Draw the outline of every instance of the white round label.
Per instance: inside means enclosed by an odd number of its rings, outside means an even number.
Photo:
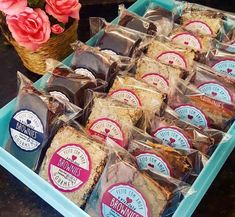
[[[187,69],[187,63],[185,59],[180,53],[173,51],[166,51],[168,52],[164,52],[160,54],[157,58],[157,60],[158,60],[166,64],[172,65],[174,66],[178,66],[178,67]]]
[[[83,68],[77,68],[75,71],[76,74],[91,78],[91,79],[95,79],[95,77],[92,72],[87,69]]]
[[[70,101],[66,95],[58,91],[51,91],[50,94],[52,97],[58,98],[62,100],[68,101],[69,102]]]
[[[205,23],[199,20],[192,20],[194,21],[190,21],[184,25],[186,27],[184,27],[185,29],[193,32],[197,32],[203,35],[213,35],[213,32],[211,28]]]
[[[173,37],[172,36],[172,41],[177,44],[192,48],[195,50],[201,50],[202,46],[200,41],[197,37],[190,33],[180,33],[178,34]]]
[[[38,116],[33,112],[29,110],[20,110],[15,113],[11,119],[9,125],[10,135],[12,139],[17,146],[23,150],[28,151],[32,151],[36,149],[41,145],[42,145],[44,138],[44,128],[42,122]]]

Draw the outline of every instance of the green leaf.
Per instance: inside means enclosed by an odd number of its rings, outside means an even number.
[[[28,0],[29,6],[33,8],[40,7],[40,8],[43,7],[45,1],[43,0]]]

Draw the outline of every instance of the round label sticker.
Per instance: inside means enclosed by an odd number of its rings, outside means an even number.
[[[200,41],[197,37],[190,33],[180,33],[178,34],[173,37],[172,36],[172,41],[177,44],[178,44],[192,48],[196,50],[201,50],[202,46]]]
[[[235,59],[223,59],[215,63],[212,67],[215,71],[225,74],[235,76]]]
[[[62,100],[68,101],[69,102],[70,101],[66,95],[58,91],[51,91],[50,94],[52,97],[58,98]]]
[[[141,106],[141,102],[137,95],[131,90],[125,89],[119,89],[117,90],[116,90],[110,93],[109,95],[114,98],[117,99],[117,100],[132,106]]]
[[[114,51],[110,49],[104,49],[101,51],[109,55],[113,56],[117,56],[118,54]]]
[[[156,73],[150,73],[143,75],[142,78],[144,81],[151,85],[155,86],[160,90],[165,91],[163,92],[168,92],[169,84],[167,80],[162,76]]]
[[[116,122],[108,118],[101,118],[96,120],[91,124],[91,125],[88,130],[89,134],[92,136],[98,137],[101,141],[105,141],[108,136],[112,141],[123,147],[125,144],[124,134],[119,124]]]
[[[86,183],[89,178],[91,171],[91,162],[90,157],[87,151],[77,144],[68,144],[63,146],[54,153],[50,160],[48,168],[48,174],[50,181],[55,188],[63,192],[72,192],[78,189],[85,183]]]
[[[12,117],[10,121],[9,127],[10,135],[12,139],[17,146],[23,150],[28,151],[33,151],[39,147],[43,143],[44,135],[44,128],[42,122],[38,116],[33,112],[29,110],[18,110]]]
[[[161,140],[164,144],[169,145],[173,147],[179,148],[190,149],[191,147],[190,143],[186,136],[178,129],[174,127],[163,127],[158,129],[153,133],[152,134],[153,136]]]
[[[172,170],[167,162],[161,157],[153,153],[148,152],[138,154],[136,157],[138,165],[140,169],[151,169],[154,171],[161,173],[165,174],[163,175],[171,176],[172,172]]]
[[[198,86],[198,89],[202,92],[209,96],[211,96],[216,99],[220,101],[231,102],[232,102],[232,97],[229,91],[223,86],[217,83],[213,82],[207,82]]]
[[[124,184],[120,183],[119,184],[115,184],[108,189],[103,195],[100,206],[101,217],[150,217],[150,215],[148,205],[142,194],[132,186],[128,184]]]
[[[167,51],[169,52],[164,52],[160,54],[157,58],[157,60],[158,60],[166,64],[172,65],[187,69],[187,64],[185,59],[180,53],[173,51]]]
[[[185,29],[193,32],[197,32],[203,35],[213,35],[213,32],[211,28],[205,23],[199,20],[192,20],[194,21],[190,21],[184,25],[184,27]]]
[[[95,79],[95,77],[92,72],[85,68],[77,68],[75,71],[76,74],[88,77],[92,79]]]
[[[235,42],[231,43],[226,49],[226,51],[227,51],[231,53],[235,53]]]
[[[187,122],[189,122],[197,126],[205,128],[208,127],[208,122],[206,118],[206,117],[201,110],[193,106],[189,105],[182,105],[175,108],[175,110],[181,119]]]

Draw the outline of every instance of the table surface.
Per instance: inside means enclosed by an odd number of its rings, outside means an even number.
[[[60,217],[61,215],[49,205],[41,199],[12,175],[7,172],[4,168],[0,167],[0,217],[24,217],[28,216],[35,217]],[[193,215],[195,217],[235,217],[235,184],[234,180],[235,174],[235,150],[233,152],[227,161],[211,186],[196,210]],[[25,69],[16,53],[12,47],[3,41],[3,39],[0,35],[0,73],[1,77],[0,82],[0,108],[16,96],[17,91],[16,72],[18,69],[32,80],[35,81],[41,77],[34,74]],[[89,38],[88,17],[91,16],[100,16],[105,17],[110,20],[117,16],[117,5],[111,4],[100,7],[99,5],[95,6],[85,6],[81,12],[81,19],[78,32],[79,32],[79,39],[85,41]],[[213,7],[225,10],[235,11],[235,2],[231,3],[231,0],[223,1],[208,0],[200,1],[198,0],[193,2],[206,4]]]

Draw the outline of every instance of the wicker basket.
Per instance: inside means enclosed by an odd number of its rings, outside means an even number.
[[[9,42],[13,45],[18,54],[22,61],[25,67],[31,71],[37,74],[43,75],[46,71],[46,62],[45,64],[46,59],[51,58],[58,60],[62,60],[69,55],[72,51],[72,49],[70,45],[71,43],[77,40],[77,30],[78,24],[76,20],[69,28],[59,35],[55,36],[51,38],[39,48],[36,52],[32,52],[21,46],[8,34],[4,34]]]

